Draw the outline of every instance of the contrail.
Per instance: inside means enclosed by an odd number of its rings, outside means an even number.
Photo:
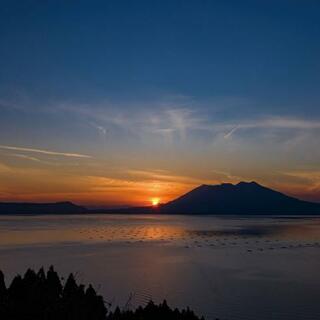
[[[225,140],[226,139],[230,138],[235,131],[239,128],[239,126],[235,126],[233,129],[226,134],[224,136]]]
[[[18,147],[12,146],[0,145],[1,150],[2,149],[19,151],[30,152],[31,152],[49,155],[54,155],[67,157],[86,158],[92,158],[92,156],[82,154],[72,153],[57,152],[48,150],[36,149],[32,148]]]

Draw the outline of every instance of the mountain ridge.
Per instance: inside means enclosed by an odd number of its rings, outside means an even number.
[[[280,192],[261,185],[254,181],[250,182],[242,182],[235,184],[227,183],[223,183],[219,185],[201,185],[187,193],[163,205],[162,209],[168,213],[177,213],[178,211],[187,213],[202,214],[285,214],[313,214],[315,213],[320,214],[320,204],[297,199]]]
[[[89,209],[85,207],[74,204],[68,201],[52,203],[5,202],[0,202],[0,214],[104,214],[148,214],[152,213],[167,214],[193,214],[236,215],[320,215],[320,203],[310,202],[302,200],[292,197],[280,192],[266,187],[254,181],[248,182],[242,181],[236,184],[225,183],[214,185],[203,184],[167,203],[156,206],[132,207],[113,209]]]
[[[21,202],[0,202],[0,214],[13,214],[11,215],[18,214],[79,214],[88,213],[89,211],[88,209],[82,206],[77,205],[69,201],[61,201],[63,202],[47,203]]]

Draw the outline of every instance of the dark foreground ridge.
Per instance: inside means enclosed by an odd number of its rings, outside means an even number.
[[[227,215],[306,215],[315,215],[320,214],[320,203],[316,203],[300,200],[263,186],[255,182],[241,182],[235,185],[229,183],[225,183],[218,185],[202,185],[172,201],[155,207],[150,206],[146,207],[134,207],[118,209],[99,209],[91,210],[81,206],[76,205],[70,202],[49,203],[45,204],[35,203],[0,203],[0,214],[87,214],[94,213],[127,214],[151,214],[155,213],[168,214],[204,214]]]
[[[22,278],[19,274],[14,278],[7,289],[3,274],[0,270],[0,319],[3,320],[165,320],[201,320],[189,309],[180,311],[177,309],[171,309],[164,300],[163,304],[156,305],[151,301],[144,307],[139,307],[135,310],[122,310],[118,307],[112,312],[108,310],[102,296],[98,295],[90,284],[87,288],[81,284],[77,284],[73,274],[70,274],[67,280],[63,283],[54,268],[51,266],[46,274],[42,267],[38,272],[28,269]]]

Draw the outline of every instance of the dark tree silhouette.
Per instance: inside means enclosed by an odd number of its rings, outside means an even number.
[[[108,316],[108,320],[169,320],[204,320],[198,317],[189,309],[184,310],[180,311],[177,309],[172,309],[168,306],[166,301],[164,300],[162,304],[156,305],[151,301],[144,307],[139,307],[134,311],[128,310],[124,311],[120,311],[117,307],[114,312],[111,312]]]
[[[87,320],[102,320],[106,319],[107,311],[102,297],[98,295],[91,285],[86,290],[84,285],[78,285],[71,273],[64,285],[62,284],[58,275],[52,266],[50,267],[46,275],[42,267],[37,273],[29,268],[22,278],[20,275],[15,276],[8,288],[6,288],[3,274],[0,270],[0,319],[7,320]]]
[[[200,320],[193,312],[188,309],[180,311],[176,309],[172,310],[165,301],[161,304],[155,305],[151,300],[144,308],[140,307],[134,311],[128,310],[122,311],[118,308],[108,313],[102,296],[98,295],[91,284],[87,288],[81,284],[78,285],[72,273],[63,285],[55,269],[51,266],[46,274],[42,267],[37,273],[33,269],[28,269],[22,278],[20,275],[16,275],[7,289],[3,273],[0,270],[0,319],[3,320],[165,320]]]

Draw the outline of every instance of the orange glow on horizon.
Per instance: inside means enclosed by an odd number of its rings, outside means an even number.
[[[159,205],[160,201],[160,199],[158,198],[152,198],[151,200],[152,206],[156,207],[157,206]]]
[[[138,170],[120,169],[105,176],[99,174],[100,165],[90,167],[82,165],[76,166],[56,166],[34,161],[33,167],[29,163],[22,166],[24,161],[28,161],[21,158],[19,166],[0,161],[0,202],[51,202],[68,201],[88,207],[112,207],[151,206],[156,207],[177,198],[202,184],[218,184],[224,182],[238,183],[239,180],[227,177],[223,181],[223,176],[219,176],[208,179],[199,179],[191,170],[189,175],[179,175],[178,173],[161,170]],[[275,181],[268,176],[264,177],[260,176],[258,180],[263,185],[301,199],[311,201],[320,201],[320,192],[316,182],[320,179],[319,172],[287,172],[285,177],[297,177],[311,182],[307,184],[302,184],[298,181],[284,180]]]

